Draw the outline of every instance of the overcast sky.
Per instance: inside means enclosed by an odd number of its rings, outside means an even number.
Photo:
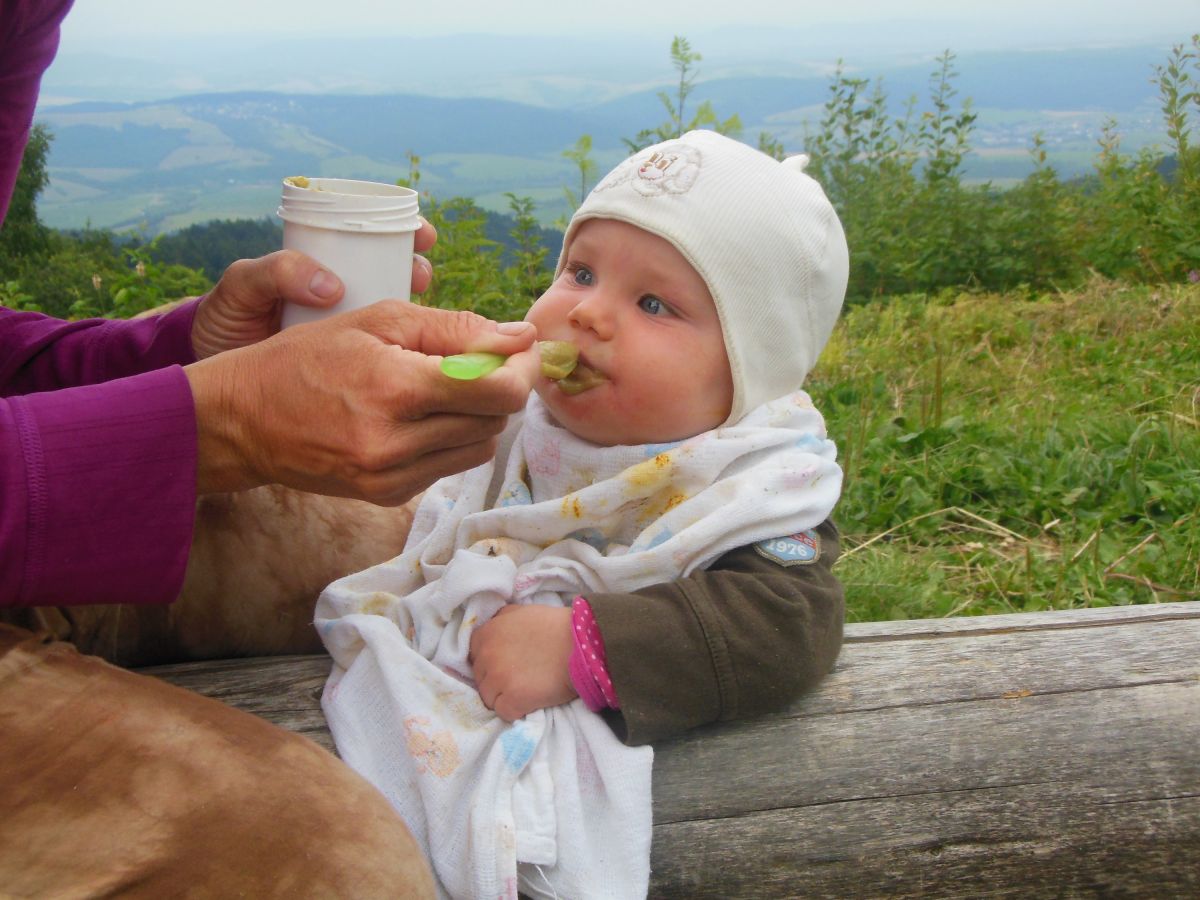
[[[466,31],[505,34],[563,34],[576,41],[587,41],[589,31],[695,35],[705,29],[732,25],[805,26],[858,23],[876,29],[889,20],[927,20],[935,30],[940,24],[972,24],[1007,34],[1028,34],[1031,41],[1052,32],[1058,40],[1068,41],[1073,30],[1090,40],[1110,34],[1114,40],[1184,40],[1200,28],[1200,0],[1005,0],[985,3],[978,0],[835,0],[818,3],[799,0],[697,0],[686,2],[659,0],[423,0],[411,3],[382,0],[77,0],[64,29],[64,49],[79,51],[116,40],[126,42],[176,35],[232,34],[274,37],[321,35],[364,36],[451,34]]]

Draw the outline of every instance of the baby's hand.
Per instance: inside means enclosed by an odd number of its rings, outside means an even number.
[[[513,721],[535,710],[566,703],[578,696],[571,683],[568,664],[573,647],[571,609],[536,605],[510,605],[502,608],[491,620],[476,628],[471,637],[469,659],[480,696],[486,706],[507,722]]]

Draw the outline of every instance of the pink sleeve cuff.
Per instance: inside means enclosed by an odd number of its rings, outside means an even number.
[[[569,672],[573,686],[587,707],[595,713],[607,708],[619,709],[620,705],[607,668],[606,654],[602,636],[589,603],[583,596],[577,596],[572,603],[572,626],[573,648],[569,663]]]

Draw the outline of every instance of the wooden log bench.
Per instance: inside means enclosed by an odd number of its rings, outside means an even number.
[[[656,747],[651,897],[1195,897],[1200,896],[1200,600],[1162,605],[850,625],[838,667],[821,688],[780,714],[745,723],[705,728]],[[318,703],[330,662],[323,655],[192,663],[142,670],[264,717],[333,749]]]

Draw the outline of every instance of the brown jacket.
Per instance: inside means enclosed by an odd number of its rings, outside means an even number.
[[[744,718],[781,709],[818,682],[832,668],[841,647],[844,617],[843,589],[830,570],[839,553],[838,533],[831,519],[817,527],[818,553],[811,562],[784,564],[748,545],[723,555],[707,569],[669,583],[651,586],[634,592],[587,595],[606,645],[608,668],[622,709],[605,713],[616,734],[627,744],[637,745],[665,739],[702,724]]]

